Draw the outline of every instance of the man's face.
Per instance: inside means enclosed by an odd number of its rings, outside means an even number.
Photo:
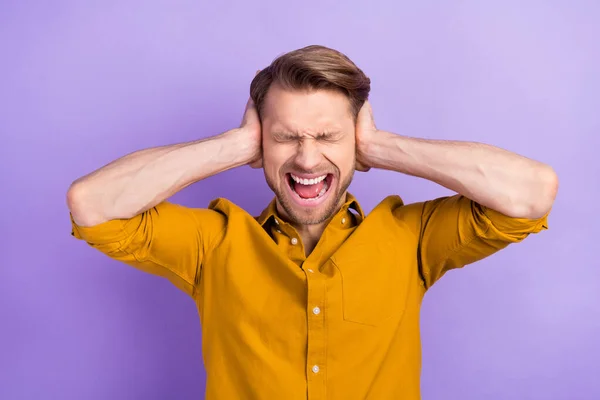
[[[313,91],[292,91],[286,90],[277,85],[273,85],[267,94],[262,114],[263,150],[263,167],[267,183],[276,195],[277,201],[291,222],[303,225],[322,223],[331,217],[344,202],[347,189],[352,180],[355,166],[355,124],[351,112],[349,100],[341,93],[323,90]]]

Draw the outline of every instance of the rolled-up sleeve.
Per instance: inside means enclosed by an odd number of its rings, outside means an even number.
[[[548,228],[548,213],[539,219],[513,218],[479,204],[461,195],[456,195],[409,205],[400,210],[398,214],[404,214],[404,219],[414,221],[419,235],[417,254],[420,272],[427,287],[431,286],[449,270],[462,267],[487,257],[513,243],[521,242],[532,233],[537,233]]]
[[[216,211],[208,209],[197,209],[189,208],[167,202],[164,202],[130,219],[116,219],[91,227],[83,227],[76,224],[71,214],[72,235],[76,238],[85,241],[92,247],[112,258],[151,274],[164,277],[184,292],[193,297],[195,293],[204,257],[218,239],[219,234],[223,232],[226,218]]]

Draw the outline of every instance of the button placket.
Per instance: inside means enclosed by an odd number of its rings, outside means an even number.
[[[326,314],[323,309],[326,288],[324,275],[318,274],[311,268],[306,267],[305,271],[307,286],[307,312],[309,316],[307,323],[308,333],[307,363],[306,368],[309,374],[308,379],[308,399],[321,399],[326,398],[326,386],[324,369],[326,365],[326,361],[325,357],[326,353],[326,344],[325,340],[326,336],[324,319]]]

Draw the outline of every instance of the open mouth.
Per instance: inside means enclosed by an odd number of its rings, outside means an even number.
[[[296,197],[303,202],[314,202],[324,197],[328,192],[333,180],[333,174],[325,174],[313,177],[309,179],[301,177],[291,173],[287,173],[286,176],[289,187]]]

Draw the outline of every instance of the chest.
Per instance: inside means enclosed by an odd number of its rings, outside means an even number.
[[[265,246],[259,239],[232,240],[216,250],[203,267],[201,278],[201,316],[208,318],[218,316],[219,320],[229,324],[239,324],[240,318],[264,327],[276,327],[285,324],[301,327],[306,326],[307,316],[319,315],[331,322],[344,321],[376,326],[394,317],[400,317],[407,303],[411,285],[418,281],[418,268],[416,260],[417,242],[412,234],[400,232],[376,237],[374,232],[355,232],[331,248],[320,248],[318,244],[309,257],[305,257],[303,249],[294,241]]]

